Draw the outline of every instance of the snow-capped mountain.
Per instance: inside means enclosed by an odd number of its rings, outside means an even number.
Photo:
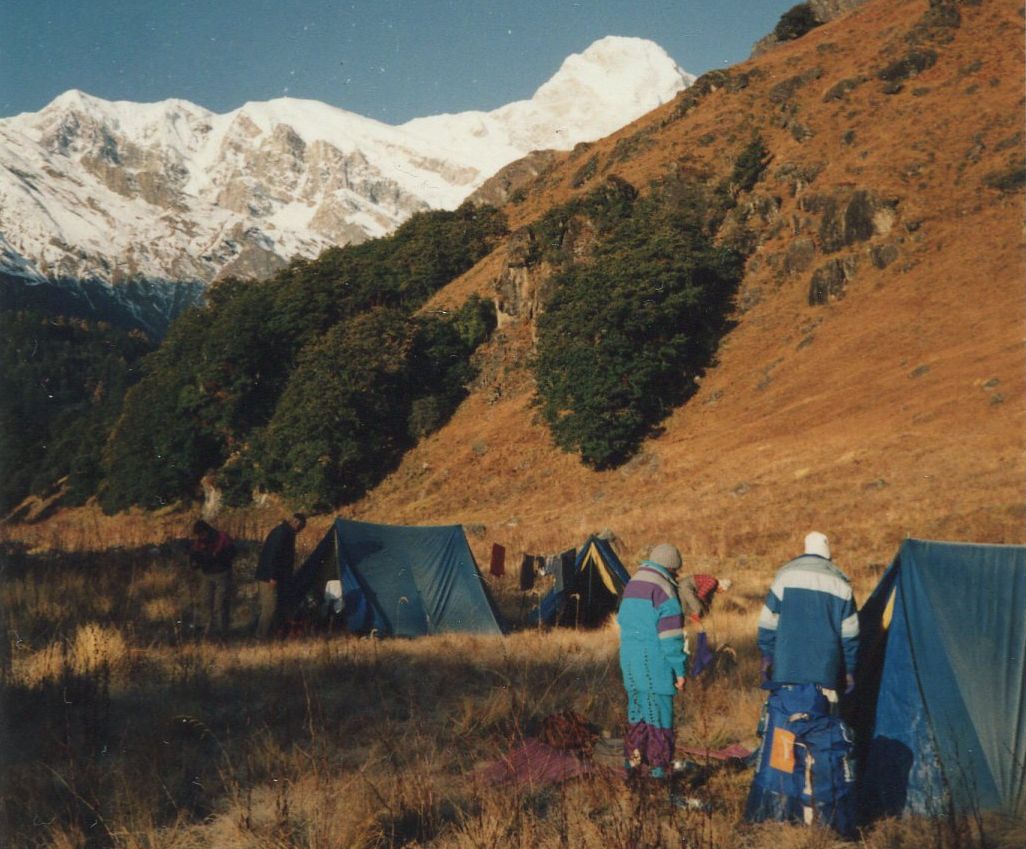
[[[657,44],[637,38],[605,37],[572,57],[529,99],[490,111],[420,118],[395,127],[318,102],[287,98],[248,104],[224,115],[178,99],[149,104],[107,101],[76,91],[66,92],[40,111],[0,120],[0,272],[7,281],[98,286],[116,298],[123,283],[145,281],[150,293],[163,283],[201,285],[227,274],[266,277],[294,256],[313,257],[327,247],[385,235],[419,209],[453,209],[497,170],[535,149],[564,149],[605,136],[669,99],[693,81]],[[180,291],[167,301],[180,305]]]

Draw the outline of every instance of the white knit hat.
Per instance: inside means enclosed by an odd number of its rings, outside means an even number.
[[[652,548],[647,560],[662,566],[672,572],[679,570],[682,565],[682,558],[677,548],[670,544],[664,543]]]
[[[819,556],[829,560],[831,556],[829,541],[825,535],[816,531],[812,531],[805,536],[805,553]]]

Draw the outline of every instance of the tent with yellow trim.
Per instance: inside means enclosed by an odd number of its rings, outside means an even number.
[[[572,570],[540,602],[537,613],[541,624],[577,627],[598,627],[617,609],[621,595],[630,577],[608,541],[592,534],[577,552]]]
[[[859,740],[859,794],[864,818],[908,814],[943,816],[949,813],[998,809],[1019,817],[1026,815],[1026,547],[942,542],[908,539],[859,613],[861,636],[855,702],[859,714],[854,720]]]

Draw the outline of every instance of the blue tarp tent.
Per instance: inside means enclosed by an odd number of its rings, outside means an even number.
[[[296,596],[323,593],[326,580],[341,580],[347,630],[357,633],[376,633],[381,636],[418,636],[443,632],[501,634],[503,630],[461,526],[400,526],[368,523],[337,518],[323,539],[297,573],[292,587]]]
[[[854,719],[860,740],[860,796],[865,817],[911,813],[929,815],[995,809],[1022,817],[1026,809],[1026,547],[935,542],[908,539],[860,612],[861,644],[856,700],[861,714]]]
[[[592,627],[600,625],[617,607],[624,588],[631,578],[607,540],[592,535],[578,551],[571,571],[540,601],[538,609],[531,614],[530,618],[537,616],[541,624]]]

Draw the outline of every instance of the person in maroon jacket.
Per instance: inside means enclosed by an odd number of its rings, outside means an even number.
[[[229,630],[232,587],[232,567],[237,551],[234,541],[226,534],[202,520],[197,520],[192,527],[193,534],[189,552],[192,563],[201,573],[201,603],[206,612],[206,631],[213,631],[224,637]]]

